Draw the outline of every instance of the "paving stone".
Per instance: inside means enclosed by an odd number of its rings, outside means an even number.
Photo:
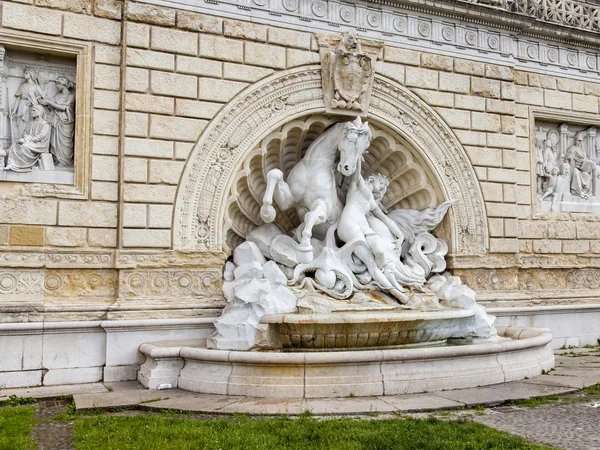
[[[82,393],[104,393],[109,392],[102,383],[93,383],[91,384],[61,385],[62,386],[45,386],[24,388],[6,389],[2,389],[0,392],[0,401],[5,400],[14,394],[17,397],[24,397],[39,398],[37,399],[58,397],[66,395],[72,395]]]
[[[511,400],[522,399],[564,393],[573,391],[575,389],[562,386],[550,386],[517,382],[513,382],[503,384],[485,387],[456,390],[441,392],[436,392],[437,396],[463,403],[467,406],[474,406],[484,404],[499,404]]]
[[[231,413],[235,412],[248,414],[271,415],[278,415],[282,414],[297,415],[307,410],[302,399],[278,399],[256,398],[244,398],[232,404],[226,405],[217,411],[224,413]]]
[[[59,401],[43,400],[36,405],[34,417],[37,419],[32,429],[31,438],[36,442],[38,450],[68,450],[75,449],[73,442],[74,435],[73,430],[73,421],[63,422],[53,422],[50,419],[59,414],[67,411],[67,401]]]
[[[598,430],[598,423],[600,423],[600,408],[589,407],[589,403],[577,403],[568,405],[554,406],[547,406],[535,408],[514,408],[475,417],[474,420],[478,422],[512,434],[516,434],[529,440],[569,450],[587,450],[600,449],[600,434]]]
[[[143,405],[144,409],[152,410],[173,409],[187,411],[193,411],[209,413],[220,413],[224,407],[239,402],[244,397],[234,396],[229,396],[205,394],[197,394],[188,392],[187,395],[179,398],[172,398],[155,402],[147,403]]]
[[[124,390],[116,392],[112,392],[103,394],[83,394],[73,395],[77,410],[81,410],[99,408],[114,408],[135,406],[147,402],[184,396],[189,395],[187,392],[174,389],[168,390],[141,390],[136,389],[132,390]]]
[[[343,398],[327,398],[305,399],[302,406],[302,411],[309,411],[313,414],[317,415],[326,414],[333,414],[346,415],[370,413],[382,413],[399,411],[396,407],[391,404],[384,401],[377,397],[347,397]]]
[[[426,411],[442,409],[461,408],[465,405],[463,403],[441,397],[437,395],[429,394],[413,394],[409,395],[387,396],[380,396],[378,398],[403,412],[409,412]]]

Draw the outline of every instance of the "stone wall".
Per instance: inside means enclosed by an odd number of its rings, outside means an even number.
[[[42,185],[32,187],[16,183],[0,183],[0,322],[24,322],[215,317],[224,303],[220,291],[220,267],[226,255],[219,251],[192,253],[178,249],[173,240],[175,202],[188,157],[208,123],[240,92],[267,77],[289,69],[320,64],[316,35],[302,23],[286,28],[130,1],[106,0],[2,1],[0,42],[18,49],[21,41],[77,58],[77,68],[87,100],[78,103],[78,137],[82,140],[76,151],[85,162],[78,174],[79,192],[52,191]],[[535,117],[600,125],[598,118],[600,83],[545,74],[490,62],[483,57],[478,61],[425,51],[386,42],[376,67],[377,74],[395,81],[419,97],[448,126],[468,156],[480,188],[463,194],[483,197],[486,234],[483,248],[471,254],[453,254],[449,265],[476,289],[488,306],[596,303],[600,287],[600,229],[597,214],[537,213],[532,192],[534,159],[532,137]]]

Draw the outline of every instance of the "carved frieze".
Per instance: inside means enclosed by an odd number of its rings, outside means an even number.
[[[93,297],[110,298],[115,298],[117,289],[117,272],[114,270],[78,270],[60,270],[46,271],[44,274],[44,296],[47,298],[89,298]]]
[[[366,115],[368,111],[376,62],[384,43],[359,38],[353,29],[342,34],[318,35],[317,38],[321,60],[323,92],[327,112],[341,114],[358,115]]]
[[[554,123],[536,121],[535,146],[535,159],[536,189],[538,201],[538,210],[543,211],[582,212],[600,212],[600,140],[595,127],[573,125],[568,123]]]
[[[124,270],[120,272],[119,289],[119,297],[124,299],[140,297],[169,298],[181,298],[185,297],[204,298],[221,297],[222,290],[221,285],[222,274],[220,268],[209,268],[205,269],[182,269],[142,270]]]
[[[12,297],[23,297],[40,296],[43,292],[43,272],[40,270],[2,270],[0,273],[0,299],[4,299]]]

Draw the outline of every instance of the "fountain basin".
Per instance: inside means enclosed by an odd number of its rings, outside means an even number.
[[[375,350],[363,350],[328,352],[244,352],[207,349],[204,339],[193,343],[164,342],[142,344],[139,348],[146,358],[138,373],[138,380],[145,386],[152,389],[175,387],[193,392],[273,398],[304,398],[393,395],[488,385],[518,380],[539,375],[554,366],[554,355],[549,345],[553,335],[546,329],[508,327],[498,329],[498,338],[466,345]]]
[[[315,314],[297,314],[267,315],[262,317],[261,323],[269,325],[269,332],[275,342],[272,347],[288,350],[335,350],[344,349],[348,350],[368,348],[372,349],[399,346],[438,343],[443,343],[449,338],[456,335],[459,330],[464,330],[469,320],[474,314],[472,310],[458,309],[448,309],[437,311],[417,311],[413,310],[385,311],[356,311]]]

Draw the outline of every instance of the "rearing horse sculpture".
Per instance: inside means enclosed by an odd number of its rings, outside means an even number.
[[[335,176],[335,169],[339,154],[337,169],[343,176],[351,176],[357,169],[359,160],[370,144],[372,136],[367,121],[363,124],[359,116],[353,121],[336,123],[319,136],[309,147],[305,155],[293,168],[284,182],[282,170],[272,169],[266,174],[267,184],[260,215],[267,224],[275,220],[276,212],[272,205],[274,199],[280,209],[284,211],[294,207],[302,223],[296,234],[300,242],[297,258],[302,263],[309,263],[313,258],[312,246],[310,240],[313,234],[323,239],[328,228],[338,220],[343,210],[343,204],[338,197]]]

